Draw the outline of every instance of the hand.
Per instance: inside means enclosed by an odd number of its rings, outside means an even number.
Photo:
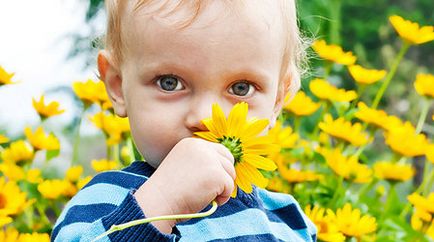
[[[176,144],[166,157],[152,176],[136,191],[135,196],[146,217],[151,217],[165,215],[193,213],[199,212],[214,200],[220,205],[227,203],[234,188],[234,182],[236,174],[234,167],[234,158],[228,149],[220,144],[211,142],[196,138],[185,138]],[[152,224],[162,232],[171,233],[173,227],[177,221],[157,221]]]

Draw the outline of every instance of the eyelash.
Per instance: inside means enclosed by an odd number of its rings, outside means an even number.
[[[259,90],[256,85],[246,80],[238,80],[230,85],[228,89],[228,92],[238,97],[243,98],[247,98],[253,95],[254,92],[258,91]],[[240,83],[245,83],[249,85],[249,89],[248,93],[244,96],[234,94],[232,90],[232,89],[236,83],[237,84]],[[252,89],[253,91],[253,93],[250,94],[249,94]]]

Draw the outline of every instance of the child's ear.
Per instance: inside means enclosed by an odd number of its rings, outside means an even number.
[[[109,97],[113,105],[114,110],[117,115],[121,117],[126,117],[127,115],[125,101],[124,96],[122,90],[122,79],[121,74],[117,66],[114,66],[111,60],[111,56],[109,52],[105,50],[101,50],[98,54],[97,62],[101,80],[105,83],[105,86]]]

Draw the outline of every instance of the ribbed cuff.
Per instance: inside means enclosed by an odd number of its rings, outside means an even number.
[[[179,232],[175,227],[172,234],[165,234],[161,232],[150,223],[146,223],[138,225],[119,231],[113,233],[109,235],[110,241],[178,241],[181,237]],[[116,208],[113,212],[102,218],[102,222],[106,230],[109,230],[111,226],[115,224],[117,225],[136,220],[145,218],[144,214],[133,195],[135,191],[133,190],[128,193],[128,194],[120,206]]]

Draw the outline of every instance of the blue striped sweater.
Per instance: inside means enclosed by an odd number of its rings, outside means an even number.
[[[255,187],[252,194],[247,194],[239,190],[236,199],[231,199],[210,216],[179,223],[174,227],[172,234],[164,234],[160,232],[151,224],[144,224],[132,227],[109,235],[98,241],[251,241],[316,241],[316,229],[313,223],[307,218],[294,198],[290,195],[270,192]],[[145,217],[133,195],[135,190],[139,188],[155,170],[147,162],[137,161],[121,171],[109,171],[98,174],[68,202],[58,219],[54,227],[51,238],[52,241],[89,241],[106,231],[114,224],[119,224]],[[203,210],[209,210],[209,206]]]

